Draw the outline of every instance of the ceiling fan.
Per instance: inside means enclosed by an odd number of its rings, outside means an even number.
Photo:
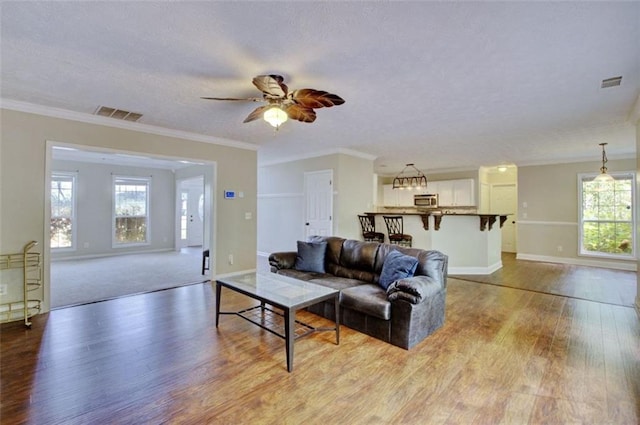
[[[260,75],[253,78],[252,82],[262,93],[262,97],[244,98],[231,98],[203,97],[201,99],[216,100],[266,102],[266,105],[260,106],[250,113],[243,122],[245,123],[253,121],[262,117],[277,129],[284,122],[289,118],[303,122],[310,123],[315,121],[316,117],[315,109],[340,105],[345,102],[341,97],[321,90],[306,88],[294,90],[290,92],[281,75]]]

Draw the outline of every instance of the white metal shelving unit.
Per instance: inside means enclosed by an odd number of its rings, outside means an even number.
[[[24,320],[25,326],[30,327],[32,322],[29,319],[41,311],[42,304],[42,300],[33,296],[35,291],[39,290],[42,285],[41,253],[31,251],[37,245],[37,241],[31,241],[24,246],[23,252],[19,253],[4,254],[0,255],[0,274],[6,270],[22,270],[22,298],[6,302],[0,302],[0,323],[10,322],[20,320]],[[12,285],[16,282],[6,283]]]

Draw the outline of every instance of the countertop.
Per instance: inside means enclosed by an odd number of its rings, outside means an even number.
[[[448,212],[440,210],[434,209],[432,210],[428,209],[418,211],[396,211],[374,212],[366,212],[363,214],[370,215],[414,215],[449,216],[453,216],[457,215],[466,216],[504,216],[513,215],[513,213],[503,213],[481,212]]]
[[[479,225],[480,231],[488,230],[492,230],[494,223],[499,219],[499,225],[501,229],[508,215],[513,215],[513,213],[495,213],[473,212],[447,212],[440,209],[411,210],[409,207],[405,210],[401,210],[378,212],[365,212],[366,215],[383,216],[401,215],[410,216],[418,216],[422,219],[424,229],[429,231],[429,217],[434,217],[434,230],[439,231],[443,217],[465,216],[470,217],[479,217]]]

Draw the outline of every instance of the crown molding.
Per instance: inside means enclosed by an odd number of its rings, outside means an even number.
[[[248,150],[258,151],[258,146],[249,143],[243,142],[179,130],[170,129],[146,124],[126,121],[63,109],[46,106],[4,98],[0,98],[0,108],[50,117],[122,129],[151,134],[219,145]]]
[[[266,161],[261,161],[258,158],[258,166],[261,167],[274,165],[307,159],[336,154],[342,154],[373,161],[377,158],[376,156],[345,148],[336,148],[320,151],[318,151],[306,154],[294,155],[280,158],[276,160]]]

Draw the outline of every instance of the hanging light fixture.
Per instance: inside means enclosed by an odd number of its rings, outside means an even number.
[[[277,106],[273,106],[264,112],[263,117],[264,120],[277,129],[278,129],[281,124],[287,121],[288,115],[281,109]]]
[[[596,177],[594,181],[598,183],[606,183],[613,182],[614,178],[609,174],[608,175],[607,170],[606,163],[608,162],[605,151],[605,147],[608,143],[601,143],[598,145],[602,146],[602,167],[600,168],[601,174]]]
[[[415,189],[426,188],[427,184],[427,179],[424,173],[419,170],[411,163],[406,165],[402,171],[394,178],[393,183],[393,189],[406,189],[410,190]],[[405,173],[408,167],[410,168],[409,172]]]

